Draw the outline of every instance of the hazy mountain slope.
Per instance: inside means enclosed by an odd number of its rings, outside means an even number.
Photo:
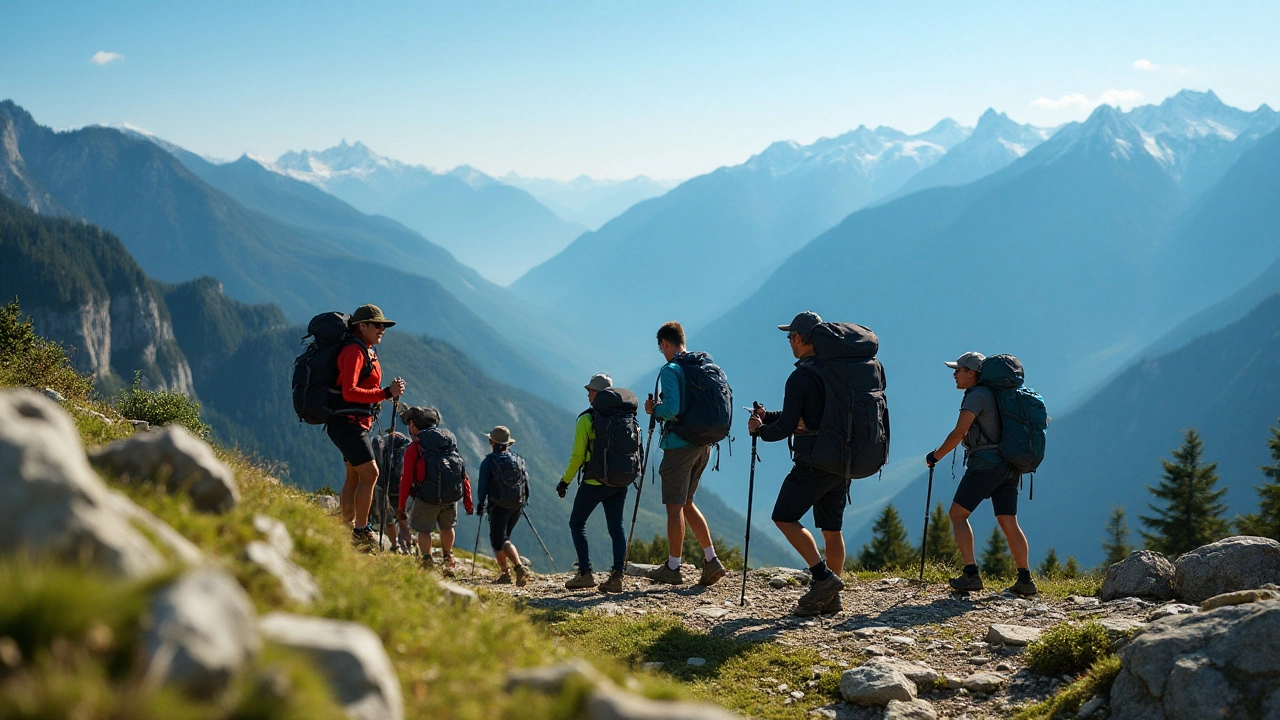
[[[639,202],[661,195],[677,185],[679,181],[655,180],[642,175],[624,180],[595,179],[584,175],[568,181],[544,178],[524,177],[513,173],[497,178],[502,182],[525,190],[565,220],[582,224],[589,230],[595,230]]]
[[[916,174],[891,197],[898,197],[932,187],[963,185],[998,171],[1024,155],[1048,138],[1052,131],[1017,123],[993,109],[988,109],[979,119],[977,125],[969,136],[953,147],[937,162]]]

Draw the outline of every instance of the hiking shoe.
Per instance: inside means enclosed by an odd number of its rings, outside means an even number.
[[[440,566],[441,574],[445,577],[452,578],[456,576],[456,562],[453,556],[443,556]]]
[[[529,570],[522,564],[518,564],[514,566],[515,576],[515,580],[514,584],[518,587],[523,587],[526,585],[531,574]]]
[[[353,528],[351,539],[352,545],[357,549],[366,552],[373,552],[378,546],[377,540],[371,528],[366,527],[362,528]]]
[[[587,589],[596,587],[597,584],[591,569],[582,570],[581,568],[575,576],[566,581],[565,586],[568,589]]]
[[[1004,591],[1021,597],[1033,597],[1038,594],[1038,589],[1033,580],[1029,579],[1026,581],[1018,580],[1010,587]]]
[[[496,578],[492,582],[492,584],[512,584],[513,581],[509,572],[503,572]]]
[[[701,574],[698,584],[704,586],[709,586],[713,585],[725,576],[726,572],[718,557],[705,562]]]
[[[419,563],[423,570],[430,571],[434,569],[436,564],[433,558],[430,554],[425,554],[420,556]]]
[[[624,573],[620,570],[612,570],[607,579],[598,585],[598,591],[605,593],[620,593],[624,591],[623,583]]]
[[[834,572],[824,580],[811,582],[810,588],[798,601],[798,606],[815,606],[819,613],[828,603],[844,589],[844,584],[840,577]]]
[[[953,590],[964,592],[979,591],[984,590],[984,584],[979,573],[962,573],[961,575],[948,581],[950,586]]]
[[[821,609],[821,615],[828,615],[837,614],[843,611],[843,606],[840,593],[835,594]]]
[[[664,562],[656,568],[647,572],[646,577],[655,583],[666,583],[676,585],[682,584],[684,580],[680,569],[672,569],[668,563]]]

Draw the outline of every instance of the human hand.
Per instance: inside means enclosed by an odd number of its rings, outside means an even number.
[[[646,400],[645,405],[645,413],[652,415],[657,403],[656,403],[653,395],[649,394]]]
[[[403,394],[406,384],[403,378],[395,378],[389,387],[391,393],[391,397],[397,399]]]
[[[938,460],[936,456],[934,451],[930,451],[926,456],[926,463],[928,467],[933,468],[937,464]]]
[[[763,420],[759,415],[753,414],[748,420],[747,426],[748,428],[749,434],[754,435],[763,424]]]
[[[562,481],[557,485],[556,491],[558,495],[562,499],[566,497],[567,490],[569,486],[569,483]]]

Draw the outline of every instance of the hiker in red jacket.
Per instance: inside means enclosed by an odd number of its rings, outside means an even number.
[[[442,553],[441,568],[443,574],[450,576],[455,572],[455,562],[452,552],[454,546],[458,499],[462,499],[467,515],[474,513],[470,479],[464,461],[457,450],[456,438],[449,430],[438,427],[442,417],[437,409],[428,407],[407,408],[403,414],[413,441],[405,451],[399,495],[398,519],[408,524],[417,535],[423,569],[431,569],[435,564],[431,554],[431,532],[438,528]]]
[[[369,435],[374,419],[374,409],[382,400],[399,398],[405,389],[404,379],[397,378],[385,388],[380,387],[382,375],[374,345],[381,342],[386,328],[396,324],[386,318],[377,306],[369,304],[358,307],[348,323],[354,339],[341,349],[338,358],[338,385],[342,401],[334,411],[334,415],[325,425],[328,436],[344,457],[345,478],[341,494],[340,507],[343,523],[353,524],[352,543],[360,547],[371,548],[377,543],[369,525],[369,518],[378,472]]]

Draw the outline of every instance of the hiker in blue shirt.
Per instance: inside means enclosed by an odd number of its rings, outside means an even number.
[[[509,449],[515,441],[506,426],[496,426],[487,436],[492,451],[480,464],[477,482],[477,511],[482,519],[486,506],[489,510],[490,542],[501,573],[494,581],[495,585],[512,583],[508,562],[515,571],[515,586],[525,586],[530,572],[523,566],[518,550],[509,539],[524,510],[528,495],[528,477],[523,458]]]

